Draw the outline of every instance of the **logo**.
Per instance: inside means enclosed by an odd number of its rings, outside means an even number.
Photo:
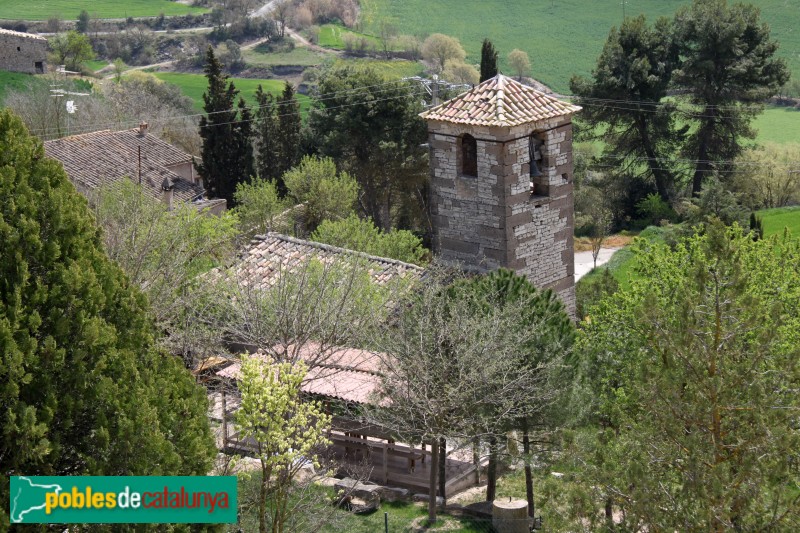
[[[235,476],[54,476],[12,476],[10,480],[10,518],[12,523],[234,523],[237,519],[237,485]]]

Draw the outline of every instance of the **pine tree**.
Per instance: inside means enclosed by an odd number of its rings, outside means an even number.
[[[681,46],[682,64],[675,74],[673,81],[676,86],[689,94],[691,102],[697,106],[696,113],[687,115],[693,124],[685,152],[690,160],[696,161],[692,183],[692,192],[696,197],[702,189],[705,179],[716,171],[728,169],[730,164],[742,151],[742,138],[755,138],[755,133],[750,127],[750,122],[761,109],[761,102],[776,92],[789,78],[789,71],[783,59],[774,57],[778,47],[777,42],[771,40],[769,26],[761,21],[759,10],[754,5],[737,4],[729,6],[726,0],[695,0],[692,6],[681,9],[676,15],[675,22],[677,41]]]
[[[282,95],[277,99],[278,129],[278,171],[281,176],[287,171],[298,164],[300,159],[300,152],[299,147],[302,122],[299,109],[299,104],[296,98],[294,89],[290,83],[286,82]],[[281,183],[279,187],[286,188]]]
[[[256,143],[257,174],[260,179],[265,180],[276,181],[279,195],[284,196],[286,191],[281,178],[282,174],[278,166],[278,128],[275,101],[271,94],[264,91],[260,84],[255,95],[258,107],[255,113],[255,130],[254,134]]]
[[[215,452],[206,415],[206,396],[178,360],[154,350],[154,332],[145,297],[131,285],[119,267],[104,254],[100,232],[84,198],[75,191],[59,163],[45,157],[42,143],[30,136],[20,119],[7,110],[0,111],[0,198],[0,283],[0,439],[0,530],[8,527],[9,492],[8,475],[128,475],[169,474],[201,475],[207,472]]]
[[[481,53],[480,76],[480,83],[494,77],[498,74],[497,59],[498,61],[498,54],[493,44],[488,38],[483,41]]]
[[[214,55],[213,48],[209,46],[204,71],[208,80],[208,90],[203,94],[205,115],[200,118],[200,135],[202,139],[201,164],[196,168],[203,177],[210,197],[227,199],[229,206],[233,205],[236,185],[249,180],[253,170],[253,154],[249,138],[251,129],[249,112],[240,98],[238,114],[235,105],[239,92],[222,72],[222,65]]]

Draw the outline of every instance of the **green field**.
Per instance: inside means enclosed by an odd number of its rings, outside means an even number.
[[[83,0],[0,0],[0,19],[45,20],[55,15],[68,19],[76,19],[82,10],[87,10],[93,18],[119,18],[157,16],[162,13],[166,15],[179,15],[208,12],[208,9],[189,6],[168,0],[94,0],[90,2]]]
[[[792,207],[778,208],[759,211],[761,217],[763,222],[765,236],[784,233],[783,232],[787,227],[791,234],[795,238],[800,238],[800,207],[796,206]]]
[[[752,124],[754,128],[758,130],[757,142],[794,143],[800,143],[800,110],[787,107],[770,106],[760,115],[754,120]]]
[[[304,47],[297,47],[290,51],[286,52],[268,52],[259,47],[242,51],[245,60],[248,65],[259,66],[265,67],[282,65],[301,66],[306,67],[320,65],[325,58],[326,54],[316,52]]]
[[[324,47],[335,49],[343,50],[345,47],[343,36],[347,34],[351,34],[356,36],[365,38],[370,45],[377,48],[381,48],[379,39],[373,36],[350,30],[340,25],[328,24],[320,26],[318,40],[318,45]]]
[[[207,89],[207,80],[204,75],[198,74],[172,73],[154,73],[155,76],[167,82],[179,86],[184,94],[192,99],[197,110],[202,111],[203,100],[202,95]],[[259,83],[263,86],[264,90],[276,95],[282,92],[284,87],[284,82],[279,80],[265,80],[242,78],[230,78],[247,102],[251,104],[256,104],[254,95]],[[297,95],[301,110],[304,116],[310,105],[310,99],[304,95]]]
[[[621,24],[624,6],[627,17],[643,12],[650,19],[660,16],[672,16],[679,6],[689,4],[687,0],[596,0],[447,0],[361,0],[364,31],[374,34],[379,22],[387,18],[404,33],[422,36],[438,31],[459,38],[467,53],[469,62],[478,63],[482,39],[491,38],[500,53],[502,70],[509,72],[504,59],[512,49],[519,48],[527,52],[532,60],[532,75],[561,93],[568,93],[570,77],[574,74],[589,75],[602,48],[611,26]],[[786,58],[792,70],[800,76],[800,10],[794,0],[749,0],[761,8],[763,19],[771,25],[773,37],[781,43],[779,55]]]

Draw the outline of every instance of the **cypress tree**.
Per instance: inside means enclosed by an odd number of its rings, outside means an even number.
[[[294,89],[290,83],[286,82],[283,92],[277,101],[278,127],[278,170],[280,175],[298,164],[301,155],[299,150],[301,126],[302,122]],[[280,183],[278,187],[285,187]]]
[[[255,114],[255,135],[257,154],[257,174],[259,178],[278,182],[278,191],[281,196],[285,195],[285,189],[278,166],[278,127],[276,113],[275,99],[271,94],[264,91],[260,84],[255,95],[258,105]]]
[[[0,418],[0,530],[8,526],[9,475],[191,475],[207,473],[215,451],[206,416],[207,403],[204,393],[177,359],[159,353],[154,346],[154,330],[145,297],[131,285],[121,269],[105,255],[99,230],[85,200],[70,184],[60,164],[45,157],[42,143],[29,135],[20,119],[6,109],[0,112],[0,203]]]
[[[238,114],[235,105],[239,92],[222,71],[222,65],[214,55],[213,48],[208,46],[204,71],[208,80],[208,90],[203,94],[205,115],[200,118],[200,135],[202,139],[201,163],[197,167],[198,172],[203,176],[205,185],[211,197],[227,199],[229,206],[233,204],[236,185],[241,182],[249,180],[253,170],[253,157],[249,139],[251,128],[249,110],[244,117],[246,109],[240,102]],[[249,142],[243,142],[245,133]]]
[[[498,62],[498,53],[495,49],[493,43],[488,38],[483,41],[481,53],[480,76],[480,82],[486,81],[486,80],[496,76],[498,73],[497,60]]]

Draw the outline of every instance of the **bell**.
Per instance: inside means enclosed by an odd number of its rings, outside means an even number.
[[[530,177],[541,177],[542,173],[539,168],[536,162],[536,160],[532,159],[530,163]]]

